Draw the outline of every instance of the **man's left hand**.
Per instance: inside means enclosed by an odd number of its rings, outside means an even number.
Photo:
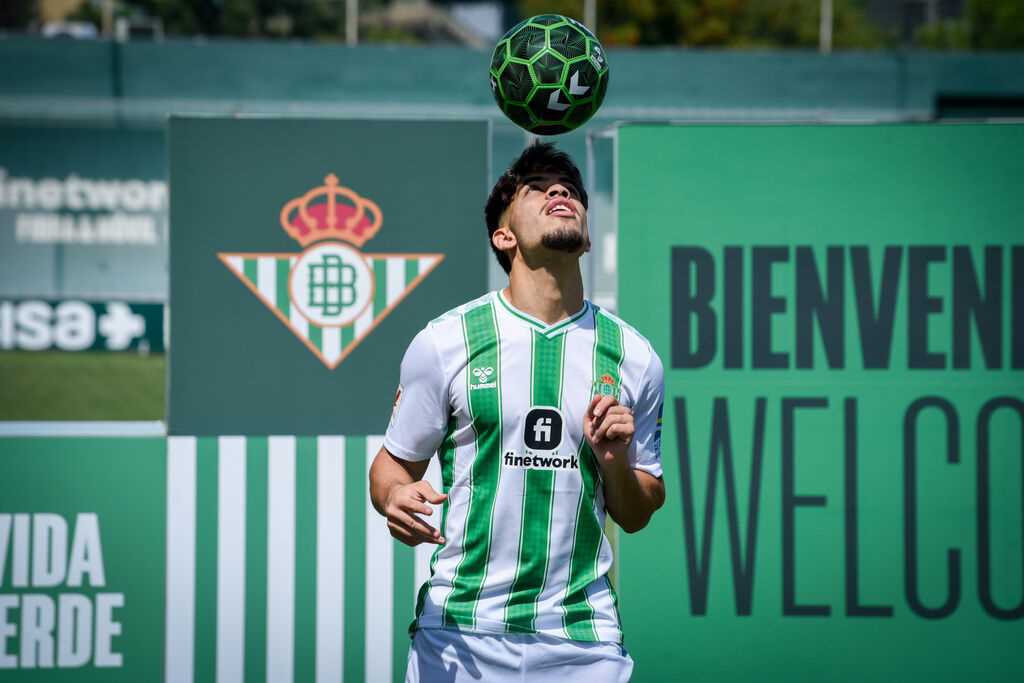
[[[593,398],[584,416],[584,434],[602,468],[628,468],[628,459],[627,455],[635,430],[634,418],[631,409],[619,404],[615,396],[598,396]]]

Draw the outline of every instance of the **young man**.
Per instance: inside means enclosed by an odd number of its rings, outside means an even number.
[[[628,681],[634,664],[623,648],[615,593],[607,578],[613,555],[603,531],[606,511],[627,533],[641,530],[665,499],[660,456],[660,420],[663,390],[663,366],[647,340],[622,321],[584,300],[579,258],[588,250],[587,197],[579,172],[569,157],[546,143],[530,146],[495,185],[484,209],[492,248],[509,277],[509,287],[476,299],[435,319],[413,339],[402,362],[399,392],[384,443],[370,470],[370,493],[375,508],[386,517],[392,536],[409,545],[436,543],[429,580],[419,591],[406,681]],[[435,451],[440,459],[444,493],[438,493],[422,477]],[[443,501],[441,521],[422,519]]]

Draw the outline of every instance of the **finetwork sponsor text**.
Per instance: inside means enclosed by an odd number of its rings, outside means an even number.
[[[506,451],[503,456],[503,464],[507,467],[511,467],[531,469],[579,469],[578,457],[574,454],[567,457],[563,457],[533,454],[521,455],[511,451]]]
[[[161,221],[167,207],[167,186],[164,181],[133,179],[88,179],[72,174],[64,178],[31,178],[11,176],[0,166],[0,209],[14,210],[15,240],[20,243],[51,244],[87,244],[157,245],[163,240]]]

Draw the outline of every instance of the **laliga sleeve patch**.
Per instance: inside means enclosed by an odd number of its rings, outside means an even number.
[[[396,391],[391,417],[389,422],[389,426],[393,426],[395,422],[399,408],[401,400],[402,394],[402,387],[403,386],[399,385]]]

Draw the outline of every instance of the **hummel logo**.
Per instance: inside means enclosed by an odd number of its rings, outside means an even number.
[[[494,373],[494,367],[479,367],[472,369],[472,374],[474,378],[469,389],[473,390],[477,389],[492,388],[496,388],[496,382],[488,381]]]

